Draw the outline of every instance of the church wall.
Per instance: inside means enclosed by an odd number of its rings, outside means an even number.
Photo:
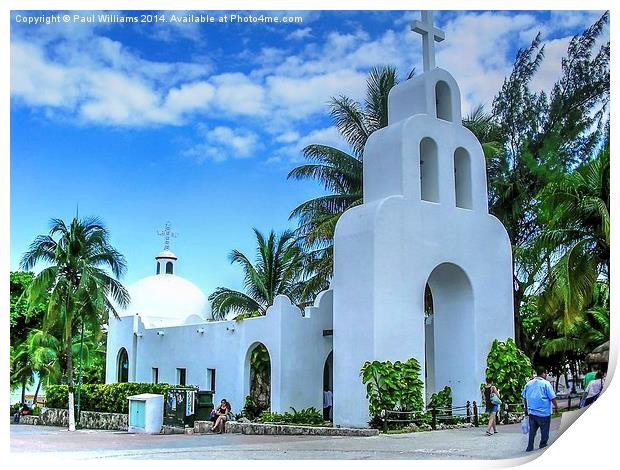
[[[216,387],[214,399],[218,402],[224,397],[232,403],[234,412],[239,413],[243,405],[245,396],[249,393],[249,371],[246,361],[249,350],[258,342],[264,344],[269,351],[272,369],[271,410],[280,412],[289,411],[291,406],[300,409],[312,406],[320,410],[322,405],[322,377],[324,362],[331,349],[331,337],[325,338],[322,334],[324,329],[331,329],[331,292],[321,296],[323,301],[308,309],[310,314],[308,318],[301,317],[301,311],[284,296],[278,296],[265,317],[247,319],[240,322],[231,321],[207,322],[200,324],[155,328],[145,328],[144,323],[140,322],[137,337],[136,382],[152,382],[152,367],[159,368],[159,383],[177,384],[177,368],[186,368],[186,383],[196,385],[202,390],[207,387],[207,368],[216,369]],[[133,332],[132,317],[124,317],[119,321],[112,321],[108,338],[108,348],[106,382],[116,382],[116,353],[121,346],[127,347],[131,364]],[[204,329],[204,333],[198,333],[198,329]]]
[[[117,360],[119,351],[123,347],[127,350],[129,357],[129,377],[132,377],[134,364],[133,366],[131,359],[133,352],[133,342],[134,316],[121,317],[117,319],[111,316],[109,320],[109,326],[107,339],[106,358],[106,383],[117,382]]]
[[[372,286],[375,280],[375,273],[373,267],[375,260],[374,256],[369,255],[373,250],[374,241],[371,229],[374,211],[379,203],[374,202],[350,209],[341,216],[336,226],[334,245],[334,276],[332,283],[334,294],[334,314],[333,318],[334,334],[334,351],[333,364],[334,368],[333,413],[334,423],[346,426],[356,426],[365,427],[368,420],[366,392],[359,376],[363,363],[374,358],[373,330],[375,318],[368,314],[372,309],[374,298]]]
[[[332,291],[325,291],[318,296],[313,306],[306,308],[304,318],[294,306],[289,306],[287,314],[283,314],[282,331],[282,365],[281,404],[284,411],[290,411],[290,406],[298,410],[312,406],[318,410],[322,411],[323,373],[326,358],[332,350],[332,336],[323,336],[323,330],[332,330],[332,310],[333,295]]]

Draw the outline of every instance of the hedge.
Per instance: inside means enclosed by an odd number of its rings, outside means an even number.
[[[127,397],[134,395],[145,393],[149,393],[165,395],[170,388],[182,388],[195,389],[195,387],[185,387],[176,385],[164,384],[142,383],[112,383],[108,384],[82,384],[80,388],[80,407],[82,411],[89,411],[113,413],[128,413],[128,402]],[[64,409],[68,408],[68,385],[50,385],[46,387],[46,407]],[[77,404],[77,393],[74,393],[74,398]]]

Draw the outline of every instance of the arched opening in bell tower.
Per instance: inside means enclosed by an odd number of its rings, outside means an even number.
[[[436,83],[435,88],[436,112],[436,118],[452,122],[453,121],[452,110],[452,100],[450,88],[448,84],[444,81],[441,80]]]
[[[420,143],[420,179],[421,199],[430,202],[439,202],[438,159],[438,151],[436,142],[432,138],[424,137]]]
[[[477,396],[472,396],[472,390],[476,390],[476,367],[474,351],[475,327],[473,290],[469,279],[463,269],[452,263],[442,263],[435,268],[428,277],[425,295],[425,381],[427,402],[431,395],[447,386],[451,387],[454,406],[464,406],[467,400],[476,400]]]
[[[464,148],[460,147],[455,150],[454,157],[455,193],[455,198],[456,206],[465,209],[473,209],[472,197],[471,159],[469,153]]]

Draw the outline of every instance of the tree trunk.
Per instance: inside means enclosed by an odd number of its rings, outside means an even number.
[[[520,308],[524,293],[521,285],[515,277],[514,282],[515,291],[514,289],[514,321],[515,343],[521,350],[525,350],[524,337],[523,339],[521,321]]]
[[[576,393],[576,380],[577,374],[575,361],[571,360],[569,363],[570,371],[572,378],[571,393]]]
[[[39,379],[35,392],[33,400],[33,406],[36,406],[37,399],[41,384],[41,382],[42,380],[40,376]]]
[[[69,341],[69,346],[67,354],[68,381],[68,413],[69,417],[68,430],[71,431],[76,431],[75,420],[74,395],[73,368],[72,355],[70,339]]]
[[[21,404],[25,403],[25,399],[26,391],[27,380],[23,378],[22,383],[21,402]]]

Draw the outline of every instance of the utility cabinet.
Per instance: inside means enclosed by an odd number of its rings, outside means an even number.
[[[145,393],[128,397],[129,403],[128,428],[128,432],[133,433],[159,434],[163,424],[163,418],[164,406],[163,395]]]

